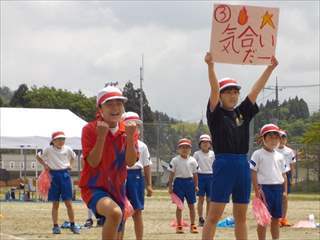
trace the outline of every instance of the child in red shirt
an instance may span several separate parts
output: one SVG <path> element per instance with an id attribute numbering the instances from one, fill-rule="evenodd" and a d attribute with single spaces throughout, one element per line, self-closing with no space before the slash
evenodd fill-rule
<path id="1" fill-rule="evenodd" d="M 102 229 L 102 239 L 120 239 L 122 235 L 123 215 L 125 199 L 125 181 L 127 177 L 127 165 L 131 166 L 138 160 L 137 143 L 137 139 L 135 138 L 136 126 L 135 122 L 130 122 L 125 125 L 120 120 L 124 110 L 124 102 L 128 99 L 123 96 L 121 91 L 116 86 L 107 86 L 98 93 L 97 100 L 97 117 L 95 121 L 90 122 L 83 128 L 82 135 L 82 146 L 84 162 L 84 167 L 82 171 L 79 185 L 81 189 L 81 196 L 84 201 L 97 217 L 106 219 Z"/>

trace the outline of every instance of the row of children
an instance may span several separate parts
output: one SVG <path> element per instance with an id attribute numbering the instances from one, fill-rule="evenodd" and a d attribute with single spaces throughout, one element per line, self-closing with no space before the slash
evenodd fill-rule
<path id="1" fill-rule="evenodd" d="M 199 225 L 202 227 L 205 221 L 203 217 L 203 208 L 204 198 L 207 197 L 207 211 L 208 209 L 208 202 L 210 194 L 212 182 L 212 166 L 214 159 L 214 153 L 211 149 L 211 139 L 209 135 L 205 134 L 200 136 L 199 145 L 200 150 L 195 152 L 193 156 L 190 156 L 191 152 L 192 144 L 190 140 L 186 138 L 180 139 L 177 146 L 179 155 L 172 159 L 169 165 L 169 171 L 171 171 L 168 184 L 169 188 L 169 193 L 177 195 L 182 202 L 186 198 L 190 214 L 190 233 L 199 233 L 195 221 L 195 214 L 196 192 L 199 197 L 198 205 Z M 176 220 L 177 222 L 176 233 L 183 233 L 182 218 L 182 210 L 177 206 L 176 213 Z"/>
<path id="2" fill-rule="evenodd" d="M 251 176 L 249 163 L 247 159 L 249 140 L 249 123 L 258 111 L 256 100 L 271 74 L 278 64 L 277 60 L 273 57 L 270 64 L 255 84 L 243 102 L 237 108 L 240 86 L 236 80 L 228 78 L 218 81 L 214 69 L 214 60 L 209 52 L 204 59 L 207 63 L 211 93 L 207 108 L 207 120 L 210 132 L 215 142 L 213 149 L 215 153 L 215 159 L 212 170 L 212 186 L 210 196 L 210 203 L 206 220 L 203 228 L 202 239 L 206 240 L 213 239 L 216 229 L 216 225 L 223 213 L 225 206 L 229 201 L 230 195 L 232 195 L 233 205 L 233 213 L 235 221 L 235 233 L 236 239 L 247 239 L 246 218 L 251 189 Z M 133 166 L 139 158 L 137 126 L 136 121 L 129 121 L 125 123 L 120 119 L 124 111 L 124 104 L 127 100 L 119 89 L 113 86 L 108 86 L 100 91 L 97 97 L 97 112 L 96 119 L 85 126 L 82 133 L 82 145 L 84 164 L 80 180 L 81 195 L 83 200 L 97 217 L 108 220 L 104 222 L 102 229 L 102 239 L 122 239 L 124 223 L 123 213 L 125 209 L 126 191 L 125 183 L 127 178 L 127 166 Z M 180 155 L 186 156 L 188 152 L 188 143 L 180 144 Z M 64 165 L 64 170 L 56 173 L 59 179 L 66 178 L 66 172 L 68 167 Z M 253 158 L 250 166 L 255 171 L 259 171 L 258 165 Z M 172 188 L 169 184 L 169 192 L 174 191 L 180 180 L 178 176 Z M 177 161 L 173 159 L 171 169 L 176 175 Z M 254 184 L 256 195 L 260 197 L 260 185 Z M 280 185 L 282 178 L 278 177 L 279 182 L 268 183 L 267 185 Z M 194 219 L 194 207 L 190 206 L 191 219 Z M 67 208 L 72 225 L 73 213 Z M 268 134 L 264 134 L 264 143 L 269 141 Z M 187 174 L 192 178 L 196 170 L 194 169 Z M 270 158 L 270 165 L 277 164 L 275 159 Z M 280 236 L 275 232 L 272 237 L 277 240 Z M 53 138 L 53 144 L 60 141 L 59 138 Z M 195 200 L 190 197 L 187 201 L 191 204 Z M 261 184 L 259 176 L 257 172 L 257 183 Z M 196 181 L 193 190 L 198 190 Z M 56 218 L 53 210 L 54 225 Z M 273 154 L 273 143 L 270 149 Z M 197 231 L 194 224 L 192 230 Z M 63 199 L 69 199 L 62 194 Z M 278 133 L 275 127 L 273 132 Z M 173 181 L 172 175 L 169 181 Z M 177 212 L 178 217 L 182 213 Z"/>
<path id="3" fill-rule="evenodd" d="M 279 225 L 288 225 L 286 218 L 287 195 L 290 185 L 286 180 L 291 178 L 291 170 L 295 160 L 294 150 L 286 146 L 287 142 L 287 133 L 274 124 L 265 124 L 260 131 L 260 140 L 262 147 L 254 152 L 249 161 L 251 172 L 252 183 L 254 188 L 255 197 L 263 200 L 272 216 L 271 227 L 272 237 L 277 239 L 279 235 Z M 170 163 L 169 192 L 177 195 L 183 203 L 185 198 L 189 206 L 190 218 L 190 233 L 199 233 L 195 224 L 195 212 L 196 192 L 199 197 L 198 206 L 199 222 L 199 226 L 203 226 L 204 222 L 202 212 L 202 208 L 204 196 L 212 199 L 211 193 L 216 187 L 212 182 L 213 178 L 212 171 L 216 172 L 214 161 L 214 152 L 210 150 L 212 142 L 209 135 L 204 134 L 200 136 L 199 143 L 200 150 L 195 152 L 192 158 L 191 154 L 192 144 L 190 140 L 185 138 L 179 140 L 177 147 L 179 155 L 172 159 Z M 177 222 L 176 233 L 183 233 L 182 210 L 177 205 L 176 214 L 176 220 Z M 266 227 L 259 224 L 257 228 L 259 239 L 265 239 L 266 231 Z M 282 217 L 283 219 L 279 222 Z"/>

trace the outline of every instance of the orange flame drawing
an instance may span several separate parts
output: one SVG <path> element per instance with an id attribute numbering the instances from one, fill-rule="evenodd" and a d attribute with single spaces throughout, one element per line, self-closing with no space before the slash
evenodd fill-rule
<path id="1" fill-rule="evenodd" d="M 245 7 L 244 7 L 240 10 L 238 18 L 238 23 L 241 25 L 245 25 L 247 23 L 248 19 L 247 11 Z"/>

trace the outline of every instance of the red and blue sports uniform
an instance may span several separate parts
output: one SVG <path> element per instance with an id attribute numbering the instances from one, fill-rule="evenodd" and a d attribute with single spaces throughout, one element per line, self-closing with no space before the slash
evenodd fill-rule
<path id="1" fill-rule="evenodd" d="M 118 204 L 121 209 L 124 210 L 124 205 L 126 197 L 125 187 L 125 183 L 127 176 L 127 167 L 125 159 L 126 151 L 126 140 L 125 127 L 122 121 L 118 125 L 118 130 L 113 134 L 109 130 L 105 140 L 101 161 L 97 167 L 91 167 L 87 161 L 87 157 L 94 147 L 97 139 L 96 126 L 97 128 L 97 119 L 87 124 L 82 131 L 82 145 L 84 165 L 81 175 L 79 186 L 81 189 L 81 195 L 83 200 L 87 205 L 95 214 L 98 217 L 103 217 L 98 214 L 96 210 L 96 205 L 99 200 L 104 197 L 109 197 Z M 137 140 L 136 145 L 137 147 Z"/>

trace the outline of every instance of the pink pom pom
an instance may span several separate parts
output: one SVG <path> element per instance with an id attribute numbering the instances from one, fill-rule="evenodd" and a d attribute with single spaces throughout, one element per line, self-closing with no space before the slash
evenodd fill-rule
<path id="1" fill-rule="evenodd" d="M 51 186 L 51 177 L 49 171 L 50 170 L 46 170 L 42 171 L 37 181 L 37 189 L 40 196 L 42 198 L 45 200 L 47 200 L 48 196 L 48 193 Z"/>
<path id="2" fill-rule="evenodd" d="M 127 198 L 126 196 L 124 204 L 124 219 L 126 220 L 134 214 L 134 210 L 130 202 Z"/>
<path id="3" fill-rule="evenodd" d="M 179 209 L 182 210 L 184 209 L 184 205 L 180 198 L 174 193 L 171 193 L 171 197 L 172 203 L 176 204 Z"/>
<path id="4" fill-rule="evenodd" d="M 254 216 L 258 224 L 262 226 L 266 226 L 270 224 L 271 220 L 271 216 L 267 208 L 264 203 L 261 199 L 255 197 L 252 202 L 252 208 Z"/>

